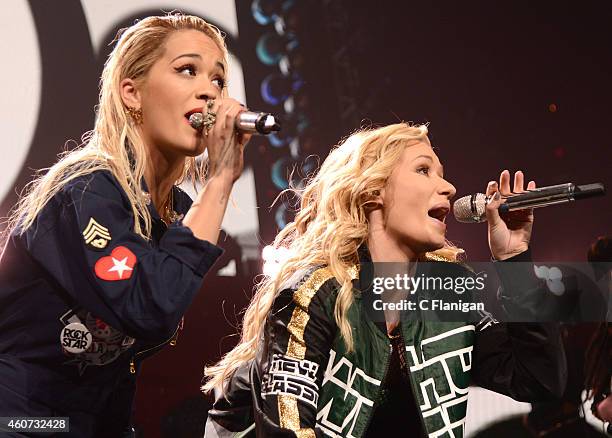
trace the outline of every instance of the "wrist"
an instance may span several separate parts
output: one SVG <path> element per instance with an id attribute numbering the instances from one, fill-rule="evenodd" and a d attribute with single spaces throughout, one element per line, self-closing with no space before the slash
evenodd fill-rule
<path id="1" fill-rule="evenodd" d="M 514 251 L 506 253 L 500 253 L 498 254 L 492 253 L 493 260 L 500 261 L 502 261 L 510 259 L 514 257 L 527 251 L 528 251 L 529 247 L 527 244 L 525 247 L 518 248 Z"/>
<path id="2" fill-rule="evenodd" d="M 222 169 L 221 171 L 213 175 L 207 180 L 206 187 L 210 187 L 212 189 L 230 193 L 233 185 L 233 177 L 231 173 Z"/>

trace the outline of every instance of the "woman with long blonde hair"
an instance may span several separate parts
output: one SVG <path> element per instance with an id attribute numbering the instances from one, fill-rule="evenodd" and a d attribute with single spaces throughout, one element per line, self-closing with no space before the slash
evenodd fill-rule
<path id="1" fill-rule="evenodd" d="M 381 320 L 375 321 L 366 308 L 373 275 L 387 268 L 379 262 L 393 262 L 408 274 L 414 274 L 419 265 L 431 260 L 435 266 L 456 267 L 464 277 L 475 274 L 457 262 L 462 252 L 445 239 L 445 219 L 456 189 L 444 179 L 442 166 L 427 137 L 427 127 L 400 123 L 378 128 L 361 130 L 350 136 L 329 154 L 318 172 L 300 193 L 301 203 L 294 220 L 280 232 L 273 246 L 286 249 L 288 254 L 276 273 L 261 283 L 244 316 L 241 341 L 215 365 L 206 368 L 205 392 L 215 390 L 217 399 L 207 422 L 206 437 L 223 436 L 252 430 L 258 436 L 383 436 L 391 432 L 405 436 L 461 436 L 465 420 L 467 389 L 470 381 L 525 401 L 561 392 L 564 383 L 563 353 L 555 327 L 537 325 L 514 327 L 499 323 L 483 312 L 478 323 L 434 321 L 413 319 L 392 306 L 385 306 Z M 487 207 L 489 244 L 508 296 L 528 290 L 532 293 L 542 292 L 532 272 L 522 264 L 509 272 L 511 261 L 529 260 L 529 244 L 533 219 L 532 211 L 513 212 L 501 218 L 497 210 L 503 195 L 510 193 L 510 172 L 503 171 L 499 183 L 490 182 L 486 190 L 491 199 Z M 525 191 L 523 172 L 515 173 L 513 192 Z M 532 180 L 526 188 L 536 187 Z"/>
<path id="2" fill-rule="evenodd" d="M 221 252 L 216 243 L 232 186 L 242 172 L 244 147 L 249 138 L 234 131 L 234 120 L 245 109 L 227 95 L 228 54 L 221 31 L 198 17 L 172 13 L 165 16 L 147 17 L 118 33 L 115 46 L 103 69 L 95 125 L 82 146 L 63 155 L 55 165 L 38 176 L 29 186 L 12 213 L 4 240 L 0 274 L 0 415 L 16 417 L 69 417 L 71 436 L 122 436 L 130 433 L 131 406 L 141 361 L 174 338 L 182 317 L 202 284 L 202 279 Z M 194 202 L 176 185 L 186 178 L 200 179 L 205 184 Z M 194 129 L 188 120 L 193 113 L 202 113 L 206 122 L 203 129 Z M 207 169 L 196 163 L 195 158 L 207 150 Z"/>

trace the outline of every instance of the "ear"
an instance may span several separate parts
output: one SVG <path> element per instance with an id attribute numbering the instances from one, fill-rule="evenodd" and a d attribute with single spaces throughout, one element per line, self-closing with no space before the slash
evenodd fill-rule
<path id="1" fill-rule="evenodd" d="M 384 203 L 384 190 L 382 191 L 376 191 L 370 192 L 365 194 L 365 198 L 366 202 L 364 206 L 366 213 L 369 213 L 375 210 L 382 210 Z"/>
<path id="2" fill-rule="evenodd" d="M 384 187 L 381 191 L 376 191 L 372 194 L 373 196 L 372 202 L 376 203 L 379 207 L 383 207 L 384 206 L 385 192 L 386 192 Z"/>
<path id="3" fill-rule="evenodd" d="M 120 86 L 120 90 L 121 98 L 125 106 L 137 109 L 141 108 L 141 96 L 139 91 L 133 79 L 128 78 L 121 80 Z"/>

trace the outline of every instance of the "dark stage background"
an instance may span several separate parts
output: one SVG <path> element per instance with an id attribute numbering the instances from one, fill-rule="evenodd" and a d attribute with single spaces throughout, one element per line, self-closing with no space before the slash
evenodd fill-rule
<path id="1" fill-rule="evenodd" d="M 23 129 L 17 122 L 25 117 L 7 103 L 3 104 L 3 133 L 9 137 L 18 130 L 30 130 L 32 138 L 2 146 L 2 172 L 12 171 L 16 175 L 0 187 L 0 215 L 4 216 L 16 200 L 16 194 L 32 176 L 32 169 L 50 166 L 69 138 L 77 139 L 93 126 L 98 79 L 115 30 L 147 15 L 175 9 L 202 16 L 228 32 L 228 45 L 241 76 L 231 83 L 250 108 L 277 113 L 285 120 L 283 134 L 273 138 L 254 138 L 246 151 L 249 174 L 235 194 L 237 200 L 250 198 L 254 205 L 246 220 L 233 210 L 228 215 L 225 261 L 216 266 L 222 271 L 209 275 L 188 314 L 176 347 L 169 347 L 144 364 L 136 404 L 136 419 L 145 436 L 186 436 L 201 427 L 209 402 L 198 391 L 204 364 L 215 361 L 236 342 L 235 331 L 252 291 L 253 277 L 261 272 L 261 250 L 293 213 L 283 202 L 269 206 L 287 182 L 288 171 L 295 165 L 304 175 L 316 167 L 316 155 L 322 159 L 339 139 L 361 126 L 407 121 L 430 123 L 430 137 L 445 167 L 446 176 L 457 188 L 459 196 L 483 190 L 505 167 L 512 172 L 521 169 L 540 186 L 569 182 L 582 183 L 601 182 L 612 188 L 611 163 L 612 86 L 612 17 L 607 2 L 510 1 L 500 2 L 426 2 L 331 0 L 125 2 L 96 39 L 91 36 L 97 14 L 92 7 L 117 8 L 123 2 L 12 0 L 0 12 L 5 22 L 13 16 L 31 16 L 31 21 L 16 24 L 15 32 L 33 31 L 37 45 L 37 66 L 19 63 L 10 69 L 38 69 L 40 82 L 34 85 L 1 75 L 1 88 L 9 94 L 39 86 L 40 96 L 27 114 L 34 121 Z M 537 211 L 532 248 L 537 261 L 585 262 L 587 248 L 599 235 L 610 234 L 612 219 L 610 196 Z M 489 260 L 485 225 L 462 225 L 449 218 L 448 238 L 466 250 L 469 261 Z M 19 34 L 3 36 L 5 49 L 21 39 Z M 249 224 L 241 229 L 236 222 Z M 24 158 L 11 160 L 18 153 Z"/>

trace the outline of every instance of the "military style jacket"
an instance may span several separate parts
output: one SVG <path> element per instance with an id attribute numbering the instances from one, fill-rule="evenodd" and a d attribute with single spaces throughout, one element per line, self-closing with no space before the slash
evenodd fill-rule
<path id="1" fill-rule="evenodd" d="M 0 416 L 70 416 L 70 436 L 119 436 L 122 430 L 129 428 L 132 402 L 140 360 L 155 351 L 173 337 L 184 313 L 201 286 L 203 277 L 222 252 L 220 248 L 198 238 L 178 220 L 168 227 L 162 222 L 153 205 L 149 206 L 153 223 L 151 240 L 145 240 L 133 231 L 134 218 L 128 198 L 110 172 L 98 171 L 71 181 L 53 197 L 39 214 L 34 223 L 23 235 L 11 234 L 0 260 Z M 178 188 L 173 188 L 174 208 L 179 214 L 187 213 L 191 199 Z"/>
<path id="2" fill-rule="evenodd" d="M 281 291 L 266 322 L 265 338 L 255 360 L 239 369 L 228 383 L 226 397 L 218 397 L 208 419 L 205 437 L 237 436 L 236 432 L 247 431 L 263 437 L 359 437 L 364 436 L 378 403 L 384 396 L 384 385 L 390 358 L 390 341 L 385 329 L 365 311 L 363 292 L 371 282 L 353 271 L 355 300 L 347 315 L 353 329 L 354 351 L 347 351 L 334 318 L 334 307 L 339 285 L 327 268 L 323 267 L 310 273 L 300 281 Z M 534 401 L 561 395 L 566 379 L 565 357 L 557 325 L 548 323 L 499 323 L 487 312 L 477 315 L 474 323 L 409 319 L 404 315 L 400 324 L 405 347 L 404 358 L 409 367 L 409 379 L 420 418 L 406 421 L 420 421 L 422 430 L 430 437 L 463 437 L 469 384 L 476 384 L 522 401 Z M 531 306 L 545 287 L 524 264 L 513 265 L 512 261 L 529 261 L 530 255 L 528 251 L 507 261 L 496 263 L 508 306 L 527 315 L 538 310 Z M 469 271 L 456 264 L 439 262 L 467 275 Z"/>

